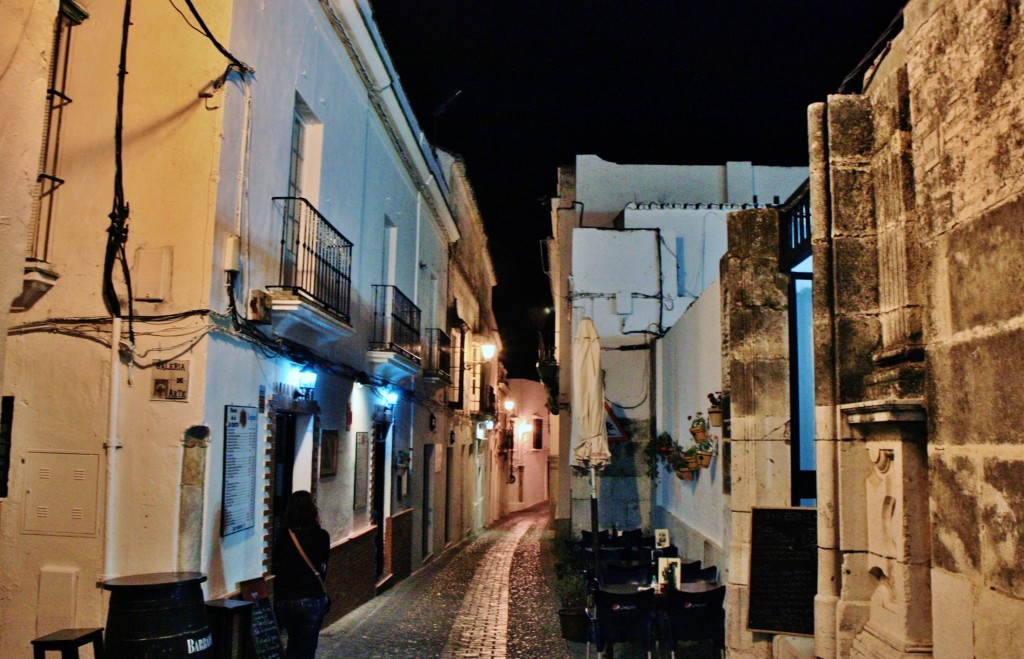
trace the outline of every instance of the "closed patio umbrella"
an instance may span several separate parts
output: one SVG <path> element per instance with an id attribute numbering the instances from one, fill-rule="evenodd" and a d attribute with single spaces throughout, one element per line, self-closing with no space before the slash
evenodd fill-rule
<path id="1" fill-rule="evenodd" d="M 599 533 L 596 470 L 605 466 L 610 458 L 605 422 L 604 395 L 599 338 L 592 319 L 585 316 L 580 322 L 573 345 L 573 422 L 572 451 L 575 464 L 590 469 L 591 485 L 591 527 L 596 559 Z"/>

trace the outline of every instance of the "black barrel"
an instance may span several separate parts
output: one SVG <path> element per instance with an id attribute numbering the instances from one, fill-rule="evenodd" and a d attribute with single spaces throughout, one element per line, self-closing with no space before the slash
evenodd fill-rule
<path id="1" fill-rule="evenodd" d="M 166 657 L 194 659 L 209 659 L 214 656 L 211 630 L 207 620 L 204 598 L 200 585 L 207 578 L 200 572 L 167 572 L 135 575 L 104 580 L 103 587 L 111 592 L 105 639 L 107 656 L 127 659 Z"/>

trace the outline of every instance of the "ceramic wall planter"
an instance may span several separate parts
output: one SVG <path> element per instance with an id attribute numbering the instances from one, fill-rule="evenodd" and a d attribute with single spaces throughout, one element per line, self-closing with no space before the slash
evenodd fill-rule
<path id="1" fill-rule="evenodd" d="M 708 419 L 712 427 L 721 427 L 723 418 L 723 413 L 721 408 L 717 407 L 710 407 L 708 410 Z"/>

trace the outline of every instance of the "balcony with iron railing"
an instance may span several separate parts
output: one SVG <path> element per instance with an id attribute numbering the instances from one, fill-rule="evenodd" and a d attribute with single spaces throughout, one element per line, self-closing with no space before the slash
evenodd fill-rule
<path id="1" fill-rule="evenodd" d="M 278 282 L 267 287 L 271 294 L 275 333 L 315 348 L 336 339 L 351 335 L 354 331 L 350 323 L 351 273 L 353 244 L 339 231 L 306 199 L 299 197 L 272 197 L 273 201 L 281 206 L 282 225 Z"/>
<path id="2" fill-rule="evenodd" d="M 452 383 L 452 370 L 451 339 L 445 331 L 439 328 L 428 328 L 426 332 L 426 339 L 424 361 L 424 378 L 429 381 L 438 381 L 446 383 Z"/>
<path id="3" fill-rule="evenodd" d="M 808 179 L 778 208 L 779 222 L 779 267 L 781 272 L 788 272 L 811 254 L 811 211 L 809 187 Z"/>
<path id="4" fill-rule="evenodd" d="M 422 359 L 422 349 L 420 329 L 421 310 L 394 285 L 374 285 L 374 303 L 373 330 L 370 345 L 370 360 L 375 369 L 375 373 L 389 379 L 399 378 L 418 372 Z"/>

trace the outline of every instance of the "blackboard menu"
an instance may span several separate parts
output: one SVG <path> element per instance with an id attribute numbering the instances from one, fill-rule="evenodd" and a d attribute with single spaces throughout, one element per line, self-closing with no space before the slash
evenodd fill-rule
<path id="1" fill-rule="evenodd" d="M 241 406 L 227 405 L 225 409 L 223 488 L 222 493 L 222 516 L 221 535 L 226 536 L 242 530 L 252 528 L 255 523 L 256 480 L 257 466 L 258 408 L 254 406 Z"/>
<path id="2" fill-rule="evenodd" d="M 242 599 L 253 602 L 251 617 L 251 635 L 249 639 L 251 652 L 247 656 L 251 655 L 261 659 L 283 659 L 284 655 L 282 643 L 265 580 L 261 577 L 240 582 Z"/>
<path id="3" fill-rule="evenodd" d="M 814 635 L 814 599 L 817 588 L 817 518 L 815 508 L 753 508 L 752 513 L 750 568 L 750 595 L 748 629 L 758 631 Z"/>

